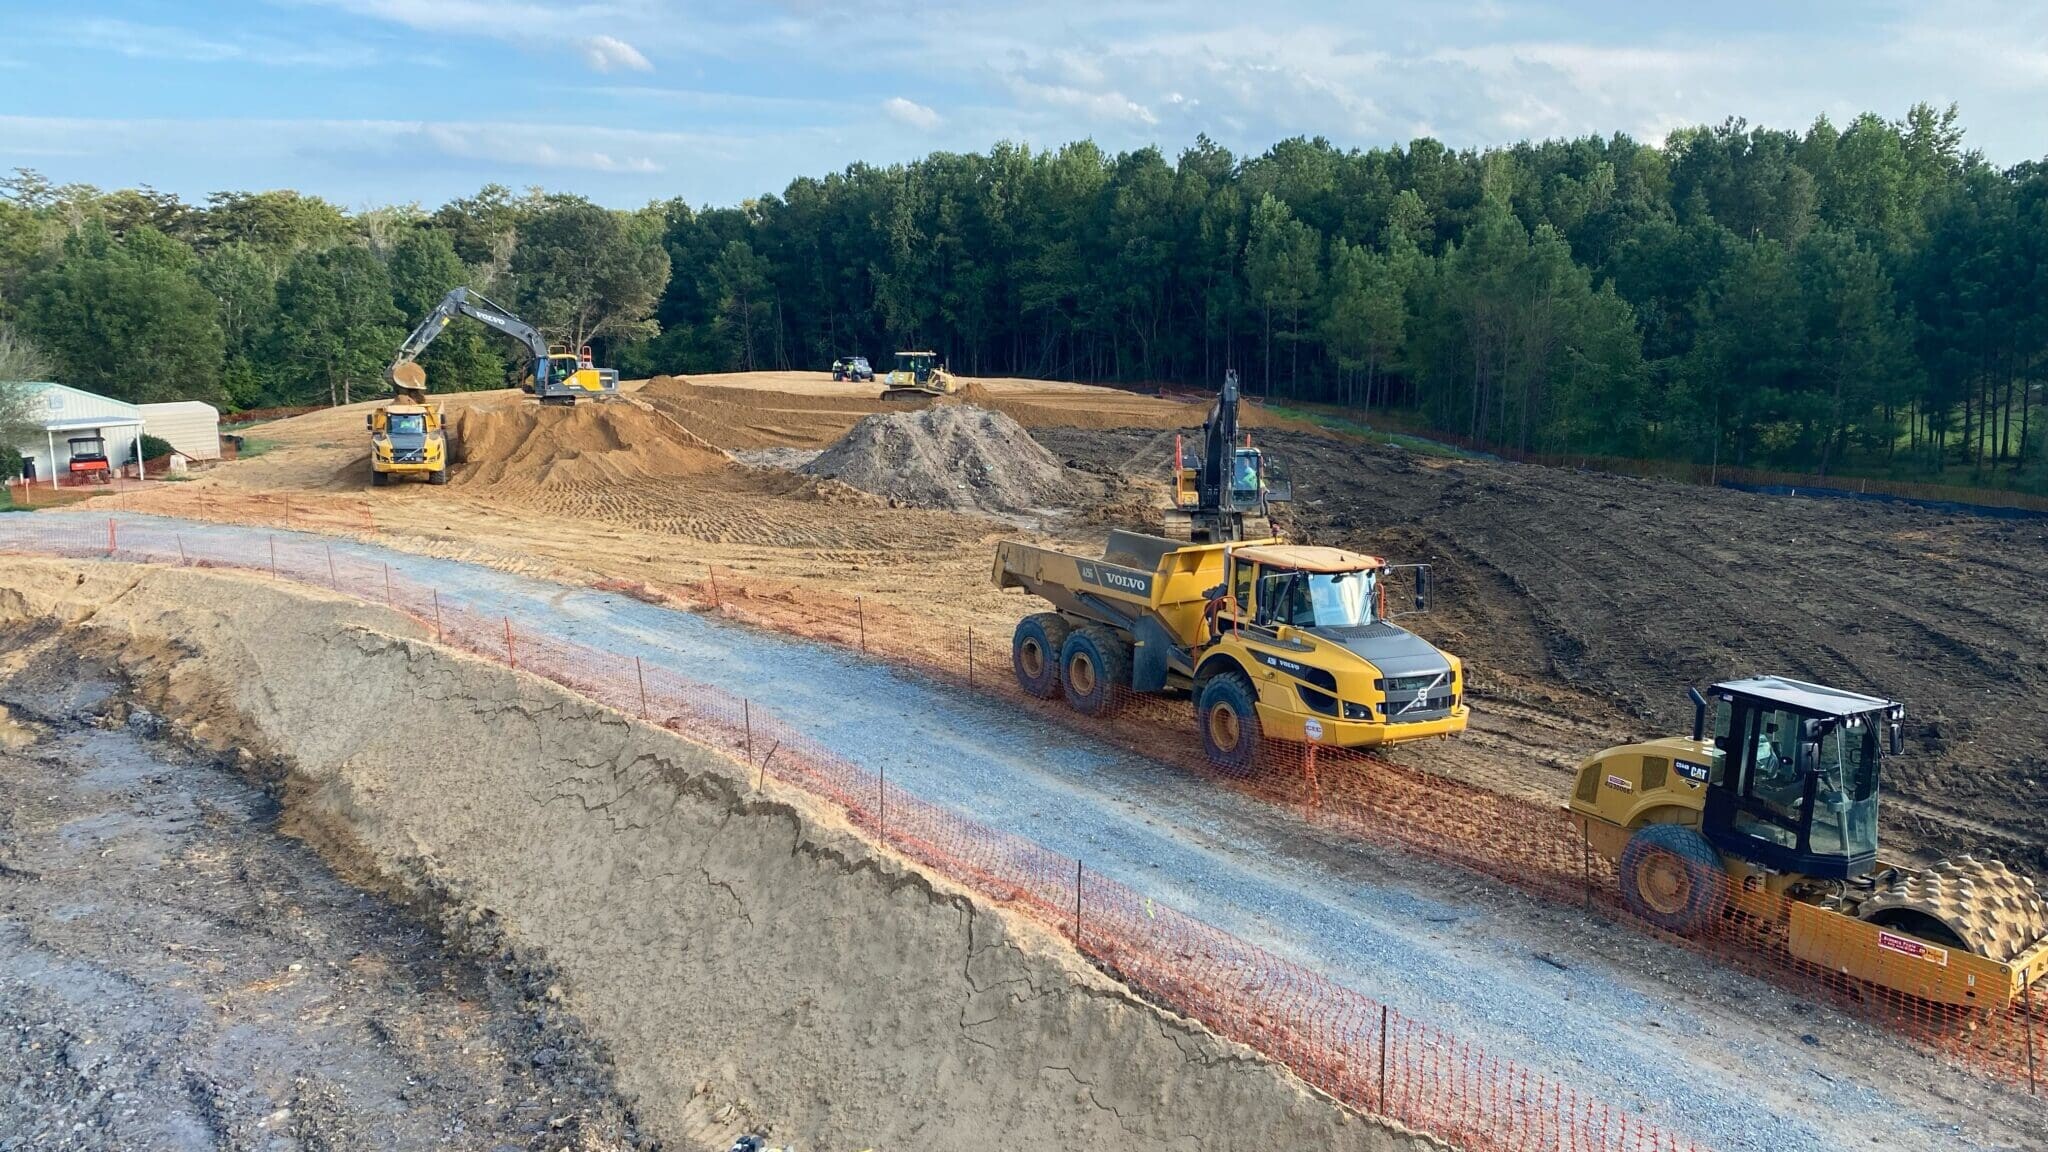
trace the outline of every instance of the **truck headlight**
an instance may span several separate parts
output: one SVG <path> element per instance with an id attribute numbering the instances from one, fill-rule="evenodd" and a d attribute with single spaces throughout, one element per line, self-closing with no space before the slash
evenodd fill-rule
<path id="1" fill-rule="evenodd" d="M 1345 719 L 1352 720 L 1371 721 L 1374 717 L 1373 709 L 1368 705 L 1346 702 L 1343 705 L 1343 714 Z"/>

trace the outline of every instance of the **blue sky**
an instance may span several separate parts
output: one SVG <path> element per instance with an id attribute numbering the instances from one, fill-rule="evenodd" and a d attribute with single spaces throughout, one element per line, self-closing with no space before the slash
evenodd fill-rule
<path id="1" fill-rule="evenodd" d="M 1300 133 L 1363 148 L 1429 134 L 1458 147 L 1618 129 L 1655 140 L 1671 127 L 1737 115 L 1772 126 L 1802 127 L 1822 112 L 1843 123 L 1863 109 L 1898 117 L 1915 100 L 1961 103 L 1969 143 L 2000 164 L 2048 156 L 2048 3 L 2037 0 L 1656 3 L 1571 0 L 1444 3 L 1034 0 L 756 0 L 215 0 L 0 0 L 0 167 L 33 166 L 59 182 L 154 186 L 197 199 L 214 190 L 296 187 L 354 207 L 411 200 L 430 206 L 490 182 L 573 191 L 619 207 L 679 195 L 694 203 L 728 204 L 858 160 L 885 163 L 1012 138 L 1045 147 L 1088 136 L 1111 150 L 1159 143 L 1170 155 L 1202 132 L 1242 152 Z"/>

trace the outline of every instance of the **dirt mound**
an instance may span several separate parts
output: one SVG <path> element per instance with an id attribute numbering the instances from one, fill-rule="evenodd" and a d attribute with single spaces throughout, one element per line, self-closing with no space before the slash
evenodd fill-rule
<path id="1" fill-rule="evenodd" d="M 566 407 L 523 403 L 464 410 L 453 413 L 454 461 L 461 466 L 451 481 L 460 486 L 489 486 L 510 483 L 521 486 L 559 487 L 675 478 L 723 469 L 731 462 L 720 450 L 651 407 L 624 399 Z"/>
<path id="2" fill-rule="evenodd" d="M 872 397 L 800 395 L 767 391 L 700 386 L 682 377 L 656 376 L 637 394 L 662 413 L 709 442 L 726 449 L 822 447 L 844 435 L 861 416 L 882 410 L 880 402 Z"/>
<path id="3" fill-rule="evenodd" d="M 915 506 L 1006 512 L 1023 511 L 1059 498 L 1069 486 L 1063 465 L 1010 416 L 966 404 L 942 404 L 919 411 L 870 415 L 847 434 L 803 469 L 807 474 L 836 478 L 856 488 Z"/>

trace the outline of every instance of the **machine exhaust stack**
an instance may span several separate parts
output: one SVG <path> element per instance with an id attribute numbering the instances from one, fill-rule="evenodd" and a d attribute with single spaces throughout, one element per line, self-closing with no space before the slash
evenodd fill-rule
<path id="1" fill-rule="evenodd" d="M 1696 687 L 1690 687 L 1688 693 L 1695 707 L 1695 715 L 1692 735 L 1692 739 L 1697 742 L 1703 740 L 1708 705 L 1705 698 Z"/>

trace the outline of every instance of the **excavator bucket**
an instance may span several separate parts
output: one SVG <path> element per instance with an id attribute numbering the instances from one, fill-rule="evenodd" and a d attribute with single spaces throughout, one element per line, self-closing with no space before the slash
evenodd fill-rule
<path id="1" fill-rule="evenodd" d="M 392 366 L 389 373 L 390 378 L 396 390 L 421 392 L 425 391 L 427 378 L 425 370 L 417 362 L 405 361 Z"/>

